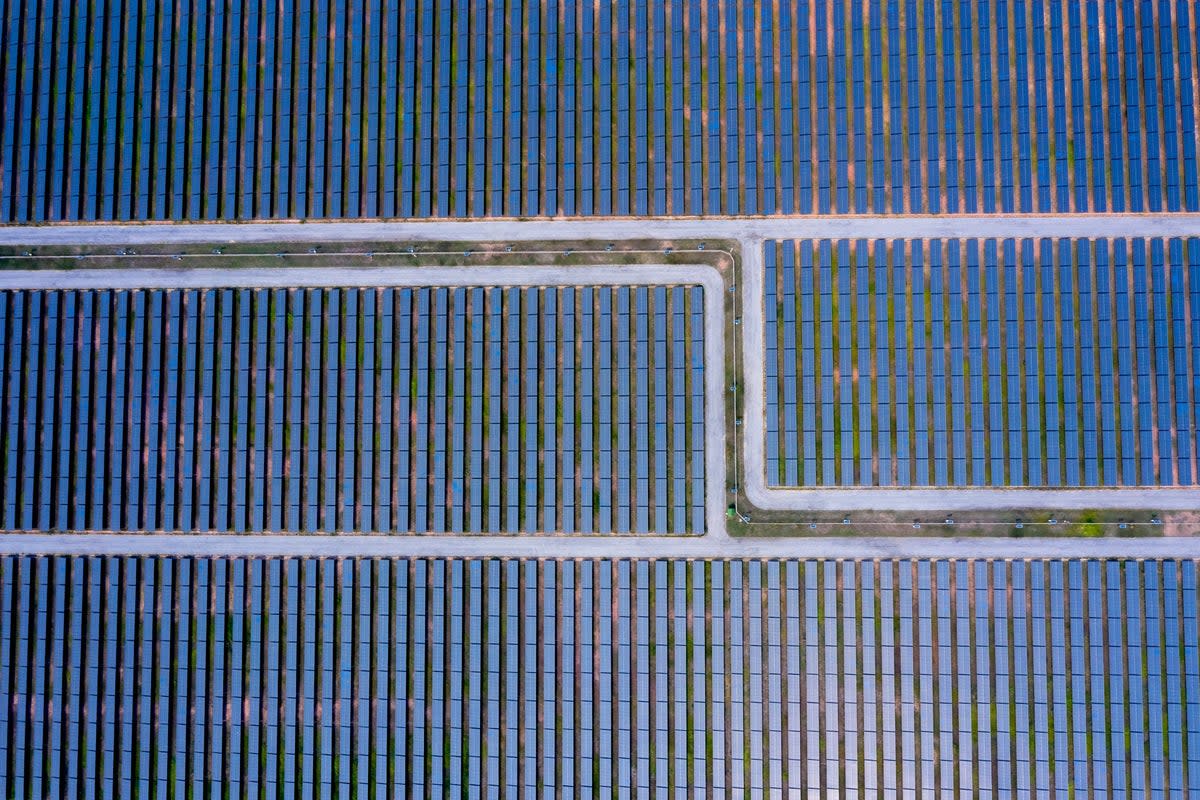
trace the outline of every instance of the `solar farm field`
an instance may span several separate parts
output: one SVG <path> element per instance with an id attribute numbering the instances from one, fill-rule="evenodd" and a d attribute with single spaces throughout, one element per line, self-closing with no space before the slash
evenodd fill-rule
<path id="1" fill-rule="evenodd" d="M 0 526 L 10 529 L 282 531 L 692 533 L 705 531 L 704 386 L 704 291 L 699 285 L 280 289 L 7 290 L 0 293 Z"/>
<path id="2" fill-rule="evenodd" d="M 1034 788 L 1065 796 L 1166 796 L 1168 789 L 1200 789 L 1200 665 L 1197 648 L 1197 563 L 1193 560 L 850 560 L 782 561 L 415 559 L 4 558 L 0 566 L 0 737 L 0 791 L 10 797 L 112 795 L 132 787 L 161 796 L 392 796 L 665 794 L 741 797 L 787 788 L 801 794 L 885 796 L 935 792 L 949 796 L 1010 797 Z"/>
<path id="3" fill-rule="evenodd" d="M 948 213 L 1200 210 L 1197 182 L 1200 13 L 1188 0 L 970 0 L 800 0 L 782 3 L 711 0 L 587 3 L 453 1 L 224 3 L 13 0 L 0 13 L 0 217 L 6 221 L 594 215 Z"/>
<path id="4" fill-rule="evenodd" d="M 771 486 L 1026 486 L 1039 487 L 1196 486 L 1200 481 L 1197 465 L 1200 416 L 1200 239 L 1152 238 L 1045 239 L 785 240 L 765 244 L 766 479 Z"/>

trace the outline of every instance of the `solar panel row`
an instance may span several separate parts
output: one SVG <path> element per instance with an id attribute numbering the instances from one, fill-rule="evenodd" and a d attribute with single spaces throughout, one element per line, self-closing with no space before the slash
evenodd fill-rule
<path id="1" fill-rule="evenodd" d="M 788 789 L 848 796 L 900 796 L 916 792 L 999 798 L 1041 792 L 1153 797 L 1200 791 L 1200 668 L 1196 561 L 706 561 L 338 560 L 4 557 L 0 567 L 0 790 L 10 797 L 117 795 L 142 790 L 161 796 L 420 796 L 638 793 L 743 795 Z"/>
<path id="2" fill-rule="evenodd" d="M 752 3 L 729 0 L 633 3 L 490 3 L 485 0 L 235 3 L 12 0 L 0 15 L 0 217 L 7 220 L 325 218 L 526 215 L 862 213 L 1200 210 L 1197 179 L 1200 34 L 1195 4 L 1182 0 L 971 0 Z"/>
<path id="3" fill-rule="evenodd" d="M 0 528 L 17 529 L 288 531 L 644 532 L 677 533 L 704 531 L 703 305 L 700 287 L 643 287 L 122 290 L 0 291 Z"/>
<path id="4" fill-rule="evenodd" d="M 1200 405 L 1200 239 L 1043 239 L 809 240 L 767 242 L 765 249 L 765 354 L 767 477 L 771 485 L 1142 486 L 1196 485 Z"/>

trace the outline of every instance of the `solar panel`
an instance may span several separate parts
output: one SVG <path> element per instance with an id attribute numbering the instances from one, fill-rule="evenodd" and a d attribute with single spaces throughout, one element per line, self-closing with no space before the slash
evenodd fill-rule
<path id="1" fill-rule="evenodd" d="M 1182 266 L 1189 240 L 1137 239 L 1080 240 L 1056 239 L 866 241 L 862 240 L 780 240 L 766 243 L 765 365 L 767 478 L 772 486 L 937 485 L 972 486 L 1189 485 L 1193 423 L 1186 385 L 1187 357 L 1179 345 L 1192 299 L 1182 292 Z"/>
<path id="2" fill-rule="evenodd" d="M 981 1 L 962 8 L 942 4 L 816 9 L 740 10 L 729 5 L 600 9 L 486 8 L 476 3 L 428 10 L 348 5 L 199 13 L 147 8 L 125 21 L 102 8 L 16 6 L 2 28 L 10 52 L 3 89 L 12 122 L 0 145 L 10 182 L 2 207 L 9 221 L 146 218 L 373 217 L 666 213 L 889 213 L 1196 210 L 1193 97 L 1195 20 L 1173 7 L 1052 8 L 1043 16 L 1022 5 Z M 733 109 L 726 93 L 740 88 L 755 104 Z"/>
<path id="3" fill-rule="evenodd" d="M 592 338 L 575 346 L 576 289 L 274 289 L 9 291 L 0 296 L 3 486 L 10 527 L 78 527 L 133 530 L 582 530 L 578 505 L 592 511 L 588 529 L 612 530 L 610 492 L 617 492 L 619 529 L 685 533 L 703 525 L 703 291 L 695 286 L 635 290 L 606 288 L 586 290 L 583 322 Z M 575 503 L 575 469 L 586 470 L 589 483 Z"/>

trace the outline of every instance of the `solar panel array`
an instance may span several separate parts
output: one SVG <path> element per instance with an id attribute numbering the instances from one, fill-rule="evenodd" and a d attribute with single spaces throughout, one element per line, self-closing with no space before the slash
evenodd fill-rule
<path id="1" fill-rule="evenodd" d="M 265 3 L 11 0 L 0 15 L 0 216 L 8 221 L 655 214 L 862 213 L 1200 210 L 1197 181 L 1200 32 L 1195 4 L 1184 0 L 971 0 L 756 3 L 715 0 L 633 3 L 342 0 Z"/>
<path id="2" fill-rule="evenodd" d="M 139 790 L 158 796 L 389 797 L 637 793 L 743 796 L 790 791 L 853 797 L 941 794 L 987 798 L 1038 795 L 1155 797 L 1200 792 L 1200 672 L 1196 561 L 770 561 L 262 560 L 163 558 L 9 558 L 0 559 L 0 686 L 0 786 L 6 797 L 123 796 Z"/>
<path id="3" fill-rule="evenodd" d="M 606 287 L 128 290 L 0 291 L 0 528 L 17 529 L 285 531 L 624 532 L 686 533 L 704 531 L 704 352 L 702 288 L 692 286 Z"/>
<path id="4" fill-rule="evenodd" d="M 1200 239 L 1044 239 L 790 240 L 765 244 L 765 294 L 766 478 L 771 485 L 1144 486 L 1196 485 L 1200 401 Z"/>

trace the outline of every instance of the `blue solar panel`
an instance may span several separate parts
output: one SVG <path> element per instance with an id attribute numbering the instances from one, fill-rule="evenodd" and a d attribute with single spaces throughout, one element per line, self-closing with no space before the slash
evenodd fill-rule
<path id="1" fill-rule="evenodd" d="M 588 509 L 580 529 L 595 530 L 611 511 L 611 491 L 625 496 L 624 530 L 687 532 L 704 523 L 704 291 L 698 287 L 590 289 L 522 288 L 12 291 L 0 295 L 0 494 L 7 502 L 7 527 L 148 530 L 575 530 L 577 509 Z M 588 333 L 586 343 L 576 338 L 577 311 Z"/>
<path id="2" fill-rule="evenodd" d="M 379 4 L 220 9 L 206 17 L 183 8 L 144 8 L 126 20 L 107 8 L 13 6 L 0 31 L 7 45 L 1 92 L 10 126 L 0 144 L 0 166 L 11 176 L 1 205 L 10 221 L 80 218 L 402 217 L 640 213 L 690 213 L 1196 210 L 1194 75 L 1195 19 L 1172 3 L 1060 6 L 983 0 L 969 6 L 907 2 L 890 6 L 751 8 L 725 4 L 483 7 L 479 2 L 389 8 Z"/>
<path id="3" fill-rule="evenodd" d="M 786 240 L 766 243 L 765 358 L 768 478 L 772 485 L 1163 485 L 1191 485 L 1196 426 L 1187 375 L 1200 363 L 1188 349 L 1187 319 L 1192 298 L 1184 291 L 1185 265 L 1196 249 L 1190 239 L 1125 239 L 899 240 Z"/>

